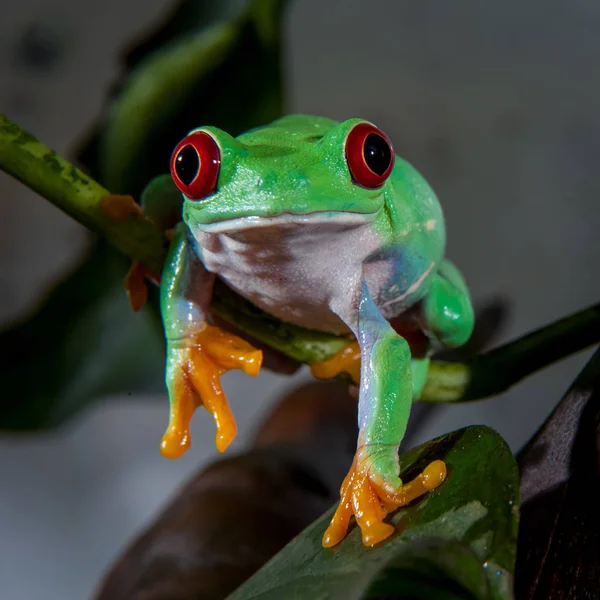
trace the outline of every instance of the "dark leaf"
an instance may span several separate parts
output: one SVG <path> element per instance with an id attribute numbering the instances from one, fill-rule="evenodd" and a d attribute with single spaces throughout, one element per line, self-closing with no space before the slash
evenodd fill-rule
<path id="1" fill-rule="evenodd" d="M 209 2 L 205 0 L 180 0 L 173 3 L 169 14 L 148 37 L 139 43 L 134 43 L 124 54 L 123 61 L 128 70 L 134 67 L 149 54 L 158 49 L 165 44 L 185 34 L 196 31 L 212 23 L 229 20 L 239 13 L 247 2 L 247 0 L 219 0 L 219 2 Z"/>
<path id="2" fill-rule="evenodd" d="M 237 456 L 222 459 L 195 475 L 117 561 L 102 583 L 97 600 L 220 600 L 230 593 L 335 501 L 345 472 L 352 460 L 357 432 L 355 403 L 348 397 L 347 386 L 336 382 L 306 384 L 287 395 L 268 416 L 258 432 L 254 448 Z"/>
<path id="3" fill-rule="evenodd" d="M 476 426 L 454 432 L 415 449 L 402 456 L 403 476 L 408 480 L 434 459 L 445 459 L 450 475 L 441 487 L 423 499 L 393 514 L 391 520 L 397 527 L 397 535 L 373 549 L 363 547 L 359 530 L 355 528 L 341 544 L 332 550 L 323 550 L 321 539 L 332 513 L 328 512 L 302 533 L 246 583 L 230 596 L 228 600 L 286 600 L 307 598 L 325 600 L 391 596 L 401 593 L 413 598 L 451 598 L 512 599 L 512 573 L 514 564 L 518 519 L 518 476 L 516 464 L 508 447 L 499 435 L 489 428 Z"/>
<path id="4" fill-rule="evenodd" d="M 523 504 L 515 585 L 517 597 L 524 600 L 563 599 L 590 600 L 600 598 L 600 350 L 593 357 L 539 431 L 521 452 L 518 459 L 521 472 Z"/>
<path id="5" fill-rule="evenodd" d="M 18 430 L 44 428 L 59 425 L 99 396 L 115 392 L 153 388 L 161 385 L 163 362 L 163 341 L 160 326 L 153 311 L 147 310 L 134 316 L 129 306 L 121 281 L 128 265 L 123 257 L 104 243 L 95 246 L 87 259 L 64 281 L 57 285 L 36 314 L 30 319 L 0 333 L 0 378 L 3 384 L 3 392 L 0 404 L 0 428 Z"/>

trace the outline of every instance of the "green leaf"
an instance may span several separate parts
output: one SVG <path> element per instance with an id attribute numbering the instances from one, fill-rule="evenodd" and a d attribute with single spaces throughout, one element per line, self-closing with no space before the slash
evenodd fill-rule
<path id="1" fill-rule="evenodd" d="M 221 3 L 193 1 L 184 2 L 155 36 L 130 53 L 131 72 L 111 105 L 98 138 L 91 141 L 91 147 L 96 149 L 96 157 L 89 147 L 83 154 L 83 159 L 96 177 L 113 192 L 132 194 L 137 197 L 152 178 L 168 171 L 169 157 L 175 145 L 191 129 L 208 124 L 220 127 L 234 135 L 277 118 L 282 115 L 282 100 L 280 62 L 280 23 L 285 0 L 253 0 L 243 4 L 243 10 L 234 10 L 238 3 L 225 2 L 219 11 Z"/>
<path id="2" fill-rule="evenodd" d="M 111 393 L 143 389 L 157 389 L 161 384 L 164 360 L 162 331 L 153 311 L 145 310 L 135 316 L 129 307 L 122 280 L 128 263 L 122 255 L 103 242 L 95 246 L 87 259 L 67 279 L 56 286 L 33 318 L 0 333 L 0 379 L 4 387 L 0 403 L 0 429 L 27 430 L 57 426 L 98 397 Z"/>
<path id="3" fill-rule="evenodd" d="M 396 535 L 375 548 L 364 548 L 356 526 L 342 543 L 329 551 L 322 548 L 321 539 L 332 515 L 333 508 L 296 538 L 249 580 L 231 595 L 227 600 L 290 600 L 310 598 L 316 600 L 355 600 L 395 594 L 406 594 L 413 598 L 504 600 L 512 598 L 512 584 L 518 523 L 518 472 L 510 449 L 499 435 L 487 427 L 473 426 L 448 434 L 403 455 L 401 461 L 404 480 L 411 479 L 435 459 L 445 459 L 449 474 L 448 479 L 436 490 L 408 507 L 396 511 L 390 519 L 397 529 Z"/>
<path id="4" fill-rule="evenodd" d="M 126 53 L 123 59 L 128 70 L 134 67 L 149 54 L 179 36 L 196 31 L 213 23 L 233 19 L 241 12 L 248 0 L 221 0 L 214 2 L 203 0 L 180 0 L 172 3 L 170 13 L 145 40 L 134 45 Z"/>

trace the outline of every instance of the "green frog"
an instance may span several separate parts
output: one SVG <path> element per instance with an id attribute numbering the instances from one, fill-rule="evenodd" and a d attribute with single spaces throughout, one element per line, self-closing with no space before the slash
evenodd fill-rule
<path id="1" fill-rule="evenodd" d="M 283 321 L 310 329 L 348 336 L 348 346 L 331 359 L 311 366 L 316 377 L 333 377 L 344 371 L 350 374 L 358 387 L 359 436 L 354 461 L 342 486 L 340 502 L 322 541 L 326 548 L 345 538 L 352 515 L 360 527 L 364 544 L 371 546 L 389 537 L 395 528 L 384 520 L 388 513 L 439 486 L 446 476 L 445 463 L 436 460 L 411 482 L 401 481 L 398 449 L 405 432 L 412 402 L 418 398 L 426 380 L 428 357 L 415 355 L 409 333 L 418 330 L 427 340 L 429 349 L 460 346 L 469 339 L 475 321 L 468 289 L 458 269 L 445 258 L 445 223 L 438 199 L 424 178 L 408 163 L 396 155 L 389 137 L 364 119 L 350 119 L 340 123 L 317 116 L 292 115 L 234 137 L 215 127 L 202 127 L 189 133 L 176 147 L 171 158 L 171 177 L 183 195 L 183 218 L 175 228 L 161 283 L 161 305 L 167 344 L 166 380 L 170 399 L 170 421 L 160 447 L 165 457 L 179 457 L 190 445 L 189 422 L 194 410 L 201 404 L 213 414 L 217 427 L 216 446 L 223 452 L 236 434 L 236 426 L 219 381 L 228 369 L 241 369 L 254 377 L 261 367 L 262 353 L 248 342 L 216 325 L 208 312 L 216 277 L 252 303 Z"/>

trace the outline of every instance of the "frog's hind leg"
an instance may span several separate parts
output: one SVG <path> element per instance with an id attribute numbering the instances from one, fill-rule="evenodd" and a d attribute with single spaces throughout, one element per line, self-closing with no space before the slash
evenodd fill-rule
<path id="1" fill-rule="evenodd" d="M 440 266 L 432 282 L 431 288 L 422 303 L 421 310 L 421 326 L 431 339 L 436 341 L 439 346 L 446 347 L 457 347 L 463 345 L 471 336 L 474 325 L 474 312 L 466 282 L 456 267 L 449 260 L 444 260 Z"/>
<path id="2" fill-rule="evenodd" d="M 443 461 L 436 461 L 414 480 L 406 484 L 400 479 L 398 449 L 406 429 L 414 392 L 410 350 L 407 342 L 395 332 L 379 311 L 363 283 L 356 334 L 361 351 L 361 371 L 359 401 L 359 439 L 354 461 L 342 487 L 340 504 L 323 538 L 323 545 L 327 547 L 337 544 L 345 537 L 352 514 L 361 529 L 364 544 L 371 546 L 389 537 L 394 531 L 393 526 L 382 522 L 389 512 L 411 501 L 440 484 L 447 474 Z"/>

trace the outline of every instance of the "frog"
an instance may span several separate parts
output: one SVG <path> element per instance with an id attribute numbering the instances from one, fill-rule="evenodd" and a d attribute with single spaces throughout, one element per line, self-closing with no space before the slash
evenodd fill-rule
<path id="1" fill-rule="evenodd" d="M 161 442 L 161 452 L 168 458 L 179 458 L 190 446 L 189 422 L 195 410 L 203 405 L 215 418 L 217 450 L 224 452 L 236 435 L 236 425 L 221 385 L 221 375 L 234 368 L 256 377 L 262 365 L 262 351 L 245 338 L 215 322 L 209 309 L 217 278 L 256 307 L 286 323 L 342 336 L 347 342 L 337 355 L 311 364 L 313 376 L 323 379 L 347 375 L 358 391 L 358 435 L 356 453 L 340 491 L 340 500 L 321 541 L 325 548 L 339 544 L 348 534 L 352 517 L 359 526 L 364 546 L 374 546 L 394 534 L 394 526 L 384 521 L 389 513 L 438 488 L 448 475 L 444 461 L 435 460 L 410 482 L 400 479 L 399 447 L 405 433 L 412 403 L 417 400 L 425 385 L 430 356 L 436 349 L 462 346 L 470 337 L 475 321 L 468 285 L 458 268 L 445 257 L 446 233 L 441 203 L 426 180 L 410 163 L 396 155 L 390 138 L 370 121 L 354 117 L 343 121 L 301 114 L 286 116 L 235 137 L 212 125 L 193 129 L 176 145 L 170 160 L 170 176 L 180 195 L 180 218 L 170 231 L 170 246 L 160 281 L 161 312 L 166 340 L 166 383 L 170 402 L 169 423 Z M 414 351 L 414 331 L 428 342 L 425 352 Z"/>

